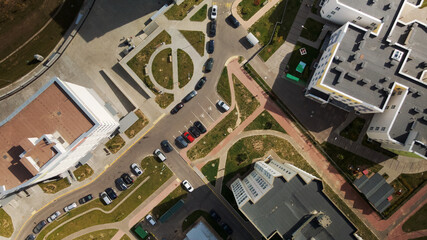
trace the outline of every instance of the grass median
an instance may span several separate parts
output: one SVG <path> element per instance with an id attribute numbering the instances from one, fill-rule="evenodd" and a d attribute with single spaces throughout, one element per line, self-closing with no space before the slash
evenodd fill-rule
<path id="1" fill-rule="evenodd" d="M 128 136 L 126 137 L 132 138 L 138 133 L 146 126 L 148 125 L 149 121 L 147 117 L 143 114 L 141 110 L 138 109 L 135 113 L 138 118 L 138 120 L 130 127 L 125 131 L 125 134 Z"/>
<path id="2" fill-rule="evenodd" d="M 220 76 L 220 78 L 217 84 L 216 88 L 218 93 L 223 100 L 225 102 L 229 105 L 231 105 L 231 93 L 229 81 L 228 76 L 227 67 L 224 67 L 224 68 Z"/>
<path id="3" fill-rule="evenodd" d="M 190 21 L 194 21 L 201 22 L 205 20 L 207 15 L 207 4 L 206 4 L 196 12 L 190 19 Z"/>
<path id="4" fill-rule="evenodd" d="M 286 134 L 286 131 L 280 125 L 271 115 L 268 111 L 264 110 L 261 114 L 256 117 L 244 130 L 244 131 L 259 130 L 273 130 L 281 132 Z"/>
<path id="5" fill-rule="evenodd" d="M 53 194 L 58 192 L 70 186 L 71 185 L 67 178 L 63 178 L 58 180 L 44 183 L 39 183 L 40 188 L 44 191 L 43 192 L 50 194 Z"/>
<path id="6" fill-rule="evenodd" d="M 193 75 L 194 69 L 193 63 L 191 58 L 186 52 L 181 49 L 177 50 L 178 70 L 178 76 L 179 88 L 181 88 L 185 86 L 191 79 Z"/>
<path id="7" fill-rule="evenodd" d="M 210 161 L 203 166 L 201 170 L 201 171 L 210 183 L 214 186 L 215 186 L 217 173 L 218 172 L 219 158 L 211 161 Z"/>
<path id="8" fill-rule="evenodd" d="M 239 114 L 241 122 L 242 122 L 254 112 L 260 105 L 259 101 L 252 94 L 239 80 L 235 75 L 232 75 L 234 87 L 235 95 L 236 102 L 239 109 Z"/>
<path id="9" fill-rule="evenodd" d="M 11 217 L 7 214 L 3 208 L 1 208 L 0 211 L 0 223 L 1 221 L 0 228 L 0 236 L 8 238 L 10 238 L 12 234 L 14 231 L 13 223 Z"/>
<path id="10" fill-rule="evenodd" d="M 129 215 L 133 211 L 173 175 L 173 174 L 166 165 L 157 161 L 153 156 L 145 157 L 141 162 L 141 167 L 144 171 L 143 175 L 137 178 L 132 186 L 127 190 L 121 193 L 113 203 L 105 207 L 98 198 L 67 213 L 57 221 L 55 221 L 47 226 L 37 237 L 37 239 L 45 239 L 49 240 L 62 239 L 73 233 L 92 226 L 108 223 L 121 221 Z M 92 208 L 100 208 L 106 211 L 114 209 L 111 213 L 105 213 L 97 209 Z M 70 221 L 53 231 L 54 228 L 70 219 Z M 136 189 L 137 186 L 145 180 L 145 182 Z M 86 213 L 76 218 L 73 218 L 82 213 Z M 128 197 L 124 200 L 127 195 Z"/>
<path id="11" fill-rule="evenodd" d="M 192 46 L 199 54 L 200 56 L 204 56 L 205 42 L 205 35 L 203 32 L 199 31 L 192 31 L 180 30 L 181 33 Z"/>
<path id="12" fill-rule="evenodd" d="M 105 229 L 103 230 L 95 231 L 81 236 L 73 239 L 74 240 L 89 240 L 106 239 L 112 239 L 112 238 L 118 231 L 118 229 Z"/>
<path id="13" fill-rule="evenodd" d="M 187 15 L 192 8 L 193 10 L 194 5 L 198 5 L 198 4 L 203 1 L 200 0 L 184 0 L 183 2 L 178 5 L 176 3 L 167 11 L 163 14 L 170 20 L 183 20 Z"/>

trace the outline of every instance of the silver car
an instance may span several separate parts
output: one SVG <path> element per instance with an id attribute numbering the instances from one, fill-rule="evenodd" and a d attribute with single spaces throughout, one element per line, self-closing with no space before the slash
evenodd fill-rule
<path id="1" fill-rule="evenodd" d="M 226 112 L 227 111 L 231 108 L 224 102 L 220 100 L 220 101 L 217 102 L 217 104 L 222 110 Z"/>
<path id="2" fill-rule="evenodd" d="M 77 207 L 77 205 L 75 202 L 71 204 L 65 207 L 64 206 L 64 211 L 67 212 Z"/>
<path id="3" fill-rule="evenodd" d="M 61 213 L 59 212 L 61 211 L 56 211 L 56 212 L 52 214 L 52 215 L 47 218 L 47 221 L 50 223 L 59 217 Z"/>

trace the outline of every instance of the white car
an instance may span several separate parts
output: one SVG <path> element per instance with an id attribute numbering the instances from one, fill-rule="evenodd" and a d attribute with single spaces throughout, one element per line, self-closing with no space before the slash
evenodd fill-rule
<path id="1" fill-rule="evenodd" d="M 151 216 L 150 214 L 146 216 L 146 220 L 153 226 L 157 223 L 156 222 L 152 216 L 152 214 Z"/>
<path id="2" fill-rule="evenodd" d="M 191 185 L 187 180 L 184 180 L 182 183 L 182 184 L 186 189 L 188 192 L 192 192 L 194 189 Z"/>
<path id="3" fill-rule="evenodd" d="M 219 100 L 217 103 L 217 104 L 222 110 L 227 111 L 231 108 L 225 103 L 223 101 Z"/>
<path id="4" fill-rule="evenodd" d="M 213 20 L 215 20 L 217 17 L 217 5 L 213 5 L 211 10 L 211 14 L 210 18 Z"/>
<path id="5" fill-rule="evenodd" d="M 64 211 L 67 212 L 77 207 L 77 205 L 75 202 L 71 204 L 65 207 L 64 206 Z"/>
<path id="6" fill-rule="evenodd" d="M 162 153 L 160 149 L 157 149 L 154 151 L 154 155 L 158 157 L 162 162 L 166 160 L 166 156 Z"/>
<path id="7" fill-rule="evenodd" d="M 131 168 L 137 176 L 140 176 L 143 172 L 136 163 L 133 163 L 131 166 Z"/>
<path id="8" fill-rule="evenodd" d="M 53 221 L 60 216 L 61 213 L 59 212 L 61 211 L 57 211 L 54 213 L 49 217 L 48 218 L 47 220 L 49 223 Z"/>

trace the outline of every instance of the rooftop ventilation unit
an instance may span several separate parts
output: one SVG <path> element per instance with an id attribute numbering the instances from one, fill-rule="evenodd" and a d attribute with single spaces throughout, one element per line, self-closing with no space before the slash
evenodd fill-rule
<path id="1" fill-rule="evenodd" d="M 402 60 L 403 53 L 402 51 L 395 49 L 392 54 L 391 57 L 392 60 L 396 60 L 396 61 L 400 62 L 401 58 Z"/>
<path id="2" fill-rule="evenodd" d="M 381 82 L 386 83 L 384 82 L 389 82 L 391 80 L 390 77 L 385 77 L 381 79 Z"/>

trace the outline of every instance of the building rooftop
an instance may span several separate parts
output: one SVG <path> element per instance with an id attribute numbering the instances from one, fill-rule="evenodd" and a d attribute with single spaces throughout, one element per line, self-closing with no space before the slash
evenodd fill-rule
<path id="1" fill-rule="evenodd" d="M 255 164 L 255 170 L 248 175 L 249 178 L 253 172 L 257 172 L 265 179 L 264 181 L 256 180 L 251 183 L 252 187 L 259 190 L 267 182 L 271 182 L 266 177 L 272 176 L 271 181 L 272 186 L 263 189 L 268 189 L 266 192 L 260 193 L 261 197 L 256 199 L 255 204 L 253 200 L 239 201 L 240 194 L 244 193 L 235 188 L 233 192 L 238 199 L 240 209 L 250 220 L 265 237 L 270 237 L 277 231 L 286 239 L 294 237 L 296 239 L 308 239 L 312 238 L 319 239 L 355 239 L 353 235 L 356 229 L 335 206 L 322 191 L 323 187 L 321 181 L 307 173 L 289 164 L 283 164 L 273 160 L 268 165 L 263 162 Z M 322 226 L 320 219 L 328 219 L 328 224 Z M 246 178 L 241 182 L 245 184 Z M 249 188 L 246 184 L 244 188 Z"/>
<path id="2" fill-rule="evenodd" d="M 359 190 L 379 212 L 383 212 L 386 208 L 390 206 L 390 202 L 388 201 L 388 197 L 394 193 L 394 188 L 386 182 L 386 181 L 380 174 L 376 173 L 371 177 L 369 179 L 366 175 L 362 175 L 360 178 L 355 180 L 354 184 Z"/>
<path id="3" fill-rule="evenodd" d="M 62 88 L 55 80 L 51 85 L 35 94 L 35 99 L 31 98 L 9 117 L 1 123 L 0 130 L 0 185 L 5 185 L 7 189 L 17 186 L 34 176 L 37 172 L 37 167 L 41 168 L 56 154 L 55 143 L 49 142 L 44 135 L 48 134 L 56 136 L 59 142 L 66 146 L 70 145 L 80 136 L 91 128 L 94 124 L 82 110 Z M 31 157 L 34 162 L 37 166 L 32 165 L 28 162 L 27 157 Z M 25 151 L 25 157 L 22 155 Z"/>

